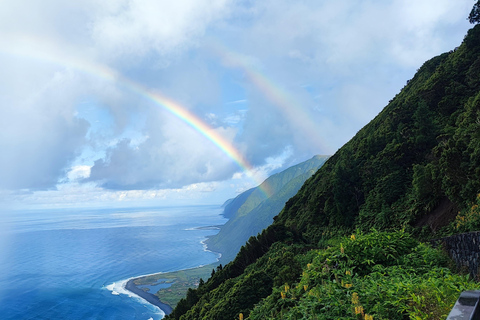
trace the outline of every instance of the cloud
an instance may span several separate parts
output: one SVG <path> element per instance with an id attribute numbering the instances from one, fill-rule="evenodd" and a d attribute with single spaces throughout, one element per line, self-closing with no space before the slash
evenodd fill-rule
<path id="1" fill-rule="evenodd" d="M 191 0 L 165 1 L 145 0 L 121 0 L 117 1 L 108 1 L 102 5 L 103 9 L 98 14 L 92 25 L 92 36 L 103 55 L 117 58 L 132 57 L 140 57 L 144 56 L 152 51 L 163 56 L 180 53 L 190 46 L 195 45 L 197 38 L 203 35 L 208 25 L 224 16 L 228 8 L 228 1 L 224 0 L 205 1 Z"/>
<path id="2" fill-rule="evenodd" d="M 228 27 L 216 30 L 219 41 L 225 43 L 227 47 L 247 57 L 255 57 L 255 63 L 251 63 L 250 67 L 260 71 L 271 83 L 282 84 L 277 88 L 289 96 L 291 112 L 282 112 L 281 107 L 269 98 L 265 88 L 245 79 L 249 104 L 243 131 L 238 139 L 248 145 L 252 162 L 259 164 L 268 156 L 279 154 L 288 145 L 293 147 L 295 155 L 334 152 L 380 111 L 422 64 L 425 60 L 450 49 L 459 44 L 469 26 L 465 18 L 471 5 L 471 1 L 465 0 L 455 2 L 426 0 L 418 1 L 374 1 L 354 2 L 343 0 L 339 1 L 306 1 L 293 3 L 288 1 L 266 1 L 252 4 L 249 10 L 237 10 L 238 15 L 233 17 L 233 21 L 248 21 L 248 23 L 230 23 Z M 316 126 L 315 135 L 311 134 L 313 130 L 305 130 L 307 123 L 303 126 L 295 122 L 303 112 Z M 316 142 L 319 136 L 323 139 L 319 146 Z M 235 65 L 224 65 L 235 70 Z"/>
<path id="3" fill-rule="evenodd" d="M 157 109 L 152 111 L 147 126 L 148 138 L 143 142 L 133 147 L 128 139 L 124 139 L 107 151 L 106 159 L 98 159 L 91 169 L 90 181 L 99 181 L 103 187 L 110 189 L 137 189 L 160 188 L 178 188 L 195 183 L 229 179 L 238 168 L 227 155 L 210 141 L 187 125 L 166 112 Z M 227 132 L 231 129 L 224 129 L 218 128 L 223 136 L 234 136 L 235 132 Z"/>
<path id="4" fill-rule="evenodd" d="M 85 179 L 89 177 L 90 173 L 91 167 L 86 165 L 78 165 L 80 166 L 75 166 L 71 168 L 67 175 L 69 181 L 77 181 L 81 179 Z"/>
<path id="5" fill-rule="evenodd" d="M 88 128 L 87 122 L 74 116 L 72 102 L 69 97 L 76 95 L 75 80 L 69 74 L 61 73 L 56 73 L 52 79 L 41 86 L 35 85 L 29 86 L 32 92 L 23 92 L 24 96 L 20 98 L 16 87 L 11 87 L 12 95 L 4 94 L 0 114 L 0 153 L 0 188 L 9 189 L 42 189 L 55 187 L 59 177 L 63 175 L 73 160 L 78 154 L 84 142 L 84 138 Z"/>
<path id="6" fill-rule="evenodd" d="M 102 57 L 105 64 L 115 59 L 104 58 L 114 55 L 127 59 L 135 58 L 144 59 L 146 54 L 165 54 L 184 51 L 205 29 L 208 24 L 219 17 L 225 7 L 225 1 L 202 2 L 196 1 L 161 2 L 157 1 L 117 1 L 69 3 L 50 0 L 38 4 L 20 0 L 13 2 L 0 4 L 0 64 L 2 68 L 0 93 L 2 98 L 0 108 L 2 130 L 0 140 L 2 155 L 0 159 L 0 188 L 12 189 L 21 188 L 40 189 L 53 188 L 66 174 L 72 164 L 78 162 L 81 149 L 90 146 L 100 155 L 105 152 L 100 149 L 122 139 L 135 139 L 141 131 L 144 108 L 148 104 L 143 96 L 133 94 L 120 84 L 103 79 L 106 75 L 97 59 Z M 168 69 L 163 76 L 167 81 L 154 81 L 153 85 L 160 85 L 173 94 L 189 92 L 189 95 L 178 95 L 180 99 L 191 102 L 195 96 L 195 103 L 208 102 L 215 96 L 215 81 L 207 81 L 202 87 L 197 84 L 210 76 L 199 67 L 186 74 L 185 63 L 180 67 Z M 93 119 L 78 111 L 81 100 L 93 101 L 90 107 L 99 110 L 92 113 L 106 115 L 97 119 L 101 124 L 87 123 Z M 129 64 L 117 66 L 119 73 L 146 74 L 145 69 L 151 70 L 151 66 L 141 64 L 137 70 L 131 70 Z M 142 83 L 150 84 L 148 79 L 138 79 Z M 148 181 L 137 185 L 152 185 Z M 87 134 L 89 126 L 95 128 Z M 172 161 L 165 158 L 166 164 Z M 158 74 L 150 73 L 157 78 Z M 143 154 L 148 157 L 149 151 Z"/>

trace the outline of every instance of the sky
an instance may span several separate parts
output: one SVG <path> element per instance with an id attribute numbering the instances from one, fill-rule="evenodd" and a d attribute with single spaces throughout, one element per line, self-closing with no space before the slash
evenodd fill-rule
<path id="1" fill-rule="evenodd" d="M 276 0 L 106 0 L 102 1 L 6 0 L 0 2 L 0 205 L 4 208 L 111 207 L 219 204 L 260 183 L 270 175 L 319 154 L 331 155 L 380 112 L 426 60 L 457 47 L 470 27 L 466 19 L 474 3 L 470 0 L 304 0 L 298 1 Z"/>

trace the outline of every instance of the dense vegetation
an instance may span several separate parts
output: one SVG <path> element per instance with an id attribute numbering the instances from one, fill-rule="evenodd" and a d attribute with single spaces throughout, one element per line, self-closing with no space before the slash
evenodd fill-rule
<path id="1" fill-rule="evenodd" d="M 404 232 L 374 232 L 367 234 L 354 234 L 326 250 L 316 250 L 312 252 L 313 258 L 304 268 L 299 281 L 293 286 L 285 285 L 274 288 L 272 294 L 255 306 L 248 319 L 262 320 L 269 319 L 371 319 L 402 320 L 407 316 L 411 319 L 445 319 L 455 302 L 460 292 L 477 288 L 478 284 L 468 280 L 467 276 L 453 274 L 447 266 L 449 260 L 442 252 L 420 243 Z"/>
<path id="2" fill-rule="evenodd" d="M 230 262 L 235 256 L 241 247 L 251 236 L 255 236 L 272 223 L 274 218 L 282 209 L 288 199 L 295 195 L 307 179 L 311 177 L 325 162 L 329 157 L 317 155 L 310 159 L 271 176 L 262 183 L 259 187 L 248 190 L 231 200 L 225 205 L 224 216 L 229 218 L 228 222 L 222 226 L 218 234 L 209 238 L 206 242 L 210 250 L 222 253 L 221 263 L 225 263 Z M 265 194 L 264 190 L 268 190 L 269 194 Z"/>
<path id="3" fill-rule="evenodd" d="M 287 203 L 272 225 L 256 237 L 251 237 L 233 261 L 217 271 L 196 290 L 190 290 L 168 319 L 353 319 L 440 319 L 445 316 L 460 291 L 474 285 L 464 277 L 452 274 L 440 252 L 418 242 L 415 238 L 475 229 L 479 227 L 480 157 L 480 26 L 476 26 L 468 32 L 461 47 L 427 61 L 386 108 L 322 166 Z M 354 237 L 338 239 L 339 235 Z"/>

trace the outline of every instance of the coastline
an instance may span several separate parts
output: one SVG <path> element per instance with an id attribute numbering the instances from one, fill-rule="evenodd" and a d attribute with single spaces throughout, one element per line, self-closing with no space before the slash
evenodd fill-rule
<path id="1" fill-rule="evenodd" d="M 123 289 L 143 299 L 149 303 L 159 308 L 165 315 L 169 315 L 174 310 L 170 304 L 161 301 L 158 294 L 165 294 L 167 290 L 171 292 L 173 288 L 175 292 L 182 291 L 181 298 L 184 297 L 188 288 L 192 288 L 198 287 L 198 280 L 201 278 L 209 278 L 211 268 L 215 269 L 222 255 L 220 252 L 213 251 L 208 249 L 208 245 L 204 242 L 208 241 L 208 236 L 200 242 L 205 252 L 210 252 L 217 255 L 216 262 L 205 265 L 201 265 L 191 268 L 168 272 L 161 272 L 139 276 L 125 280 L 122 285 Z M 143 285 L 156 282 L 160 278 L 166 278 L 174 280 L 172 286 L 168 288 L 162 289 L 155 293 L 151 293 L 141 289 L 136 285 Z M 211 225 L 213 226 L 195 227 L 189 230 L 219 230 L 222 225 Z M 171 301 L 171 296 L 165 297 L 174 307 L 180 299 Z M 111 294 L 115 294 L 114 289 Z M 194 279 L 194 283 L 192 283 L 192 279 Z"/>
<path id="2" fill-rule="evenodd" d="M 142 298 L 151 304 L 156 306 L 162 310 L 165 314 L 166 315 L 170 314 L 173 310 L 171 306 L 165 303 L 164 303 L 155 295 L 138 288 L 135 284 L 134 281 L 140 278 L 132 278 L 127 281 L 124 288 L 134 294 Z"/>

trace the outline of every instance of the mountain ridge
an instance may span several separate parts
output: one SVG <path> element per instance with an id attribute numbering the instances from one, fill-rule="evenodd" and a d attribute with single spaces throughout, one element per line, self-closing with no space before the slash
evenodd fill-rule
<path id="1" fill-rule="evenodd" d="M 225 263 L 231 261 L 244 243 L 252 236 L 255 236 L 273 222 L 273 217 L 279 213 L 288 199 L 295 195 L 305 181 L 307 179 L 314 174 L 319 167 L 328 159 L 328 156 L 320 155 L 316 155 L 310 159 L 286 169 L 269 177 L 259 186 L 246 191 L 230 201 L 225 207 L 224 212 L 224 216 L 229 218 L 226 224 L 221 227 L 219 233 L 208 238 L 205 242 L 209 250 L 222 253 L 221 263 Z M 272 194 L 268 199 L 262 189 L 266 189 L 271 190 Z"/>

